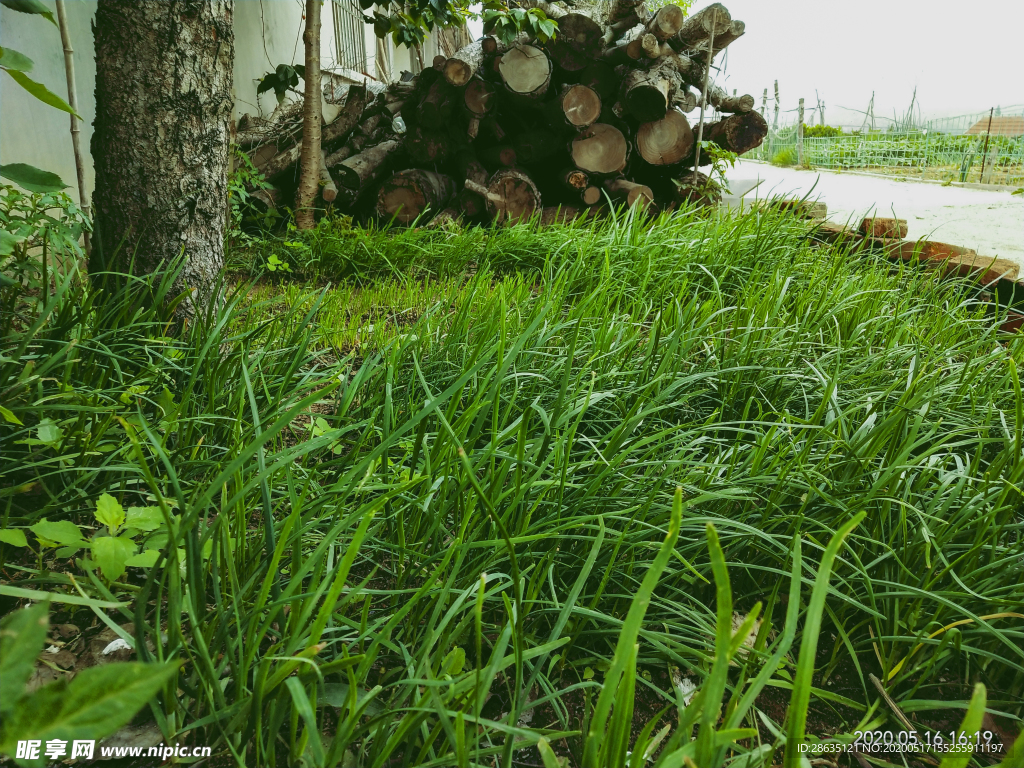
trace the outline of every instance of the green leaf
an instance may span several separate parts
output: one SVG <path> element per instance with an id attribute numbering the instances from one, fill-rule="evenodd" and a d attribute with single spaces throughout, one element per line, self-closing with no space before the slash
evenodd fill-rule
<path id="1" fill-rule="evenodd" d="M 987 694 L 984 684 L 976 682 L 971 699 L 958 733 L 970 735 L 981 730 L 986 707 Z M 971 760 L 972 754 L 970 750 L 962 752 L 952 752 L 947 754 L 940 763 L 940 768 L 965 768 Z"/>
<path id="2" fill-rule="evenodd" d="M 0 177 L 7 178 L 30 192 L 47 193 L 58 192 L 68 187 L 58 175 L 34 167 L 23 163 L 15 163 L 6 165 L 0 165 Z"/>
<path id="3" fill-rule="evenodd" d="M 154 549 L 148 549 L 143 552 L 132 556 L 125 561 L 125 565 L 131 567 L 151 568 L 155 565 L 160 555 L 160 550 Z"/>
<path id="4" fill-rule="evenodd" d="M 6 256 L 11 255 L 14 251 L 14 247 L 19 243 L 25 240 L 25 236 L 17 236 L 4 230 L 0 230 L 0 256 Z M 10 412 L 4 409 L 6 414 Z M 10 283 L 14 284 L 15 280 Z"/>
<path id="5" fill-rule="evenodd" d="M 81 670 L 69 684 L 63 679 L 40 689 L 21 702 L 10 718 L 5 719 L 4 743 L 0 744 L 0 752 L 12 753 L 15 739 L 64 740 L 84 739 L 97 740 L 104 738 L 129 722 L 140 709 L 148 703 L 177 669 L 177 663 L 151 664 L 131 662 L 110 664 Z"/>
<path id="6" fill-rule="evenodd" d="M 51 419 L 45 418 L 39 422 L 37 429 L 37 437 L 38 441 L 44 444 L 53 446 L 59 443 L 63 436 L 63 430 Z"/>
<path id="7" fill-rule="evenodd" d="M 49 602 L 41 602 L 24 609 L 12 611 L 0 621 L 0 713 L 6 714 L 14 709 L 23 695 L 25 685 L 31 675 L 36 657 L 42 649 L 48 629 Z"/>
<path id="8" fill-rule="evenodd" d="M 70 521 L 65 520 L 53 522 L 44 519 L 28 528 L 39 537 L 64 545 L 73 545 L 83 543 L 84 538 L 79 527 Z"/>
<path id="9" fill-rule="evenodd" d="M 72 595 L 14 587 L 0 583 L 0 594 L 11 597 L 38 601 L 45 600 L 56 603 L 76 605 L 83 605 L 98 608 L 112 608 L 117 609 L 128 608 L 127 604 Z"/>
<path id="10" fill-rule="evenodd" d="M 0 0 L 0 4 L 14 11 L 30 14 L 34 14 L 43 16 L 56 26 L 58 26 L 52 12 L 39 0 Z"/>
<path id="11" fill-rule="evenodd" d="M 104 575 L 109 581 L 113 581 L 124 574 L 127 562 L 135 553 L 136 545 L 129 537 L 101 537 L 93 540 L 92 545 L 93 557 Z"/>
<path id="12" fill-rule="evenodd" d="M 20 53 L 9 48 L 4 48 L 0 47 L 0 67 L 10 70 L 22 71 L 23 72 L 31 71 L 33 64 L 32 60 Z"/>
<path id="13" fill-rule="evenodd" d="M 2 406 L 0 406 L 0 416 L 9 423 L 15 424 L 24 426 L 23 424 L 13 412 Z M 0 256 L 5 255 L 9 255 L 8 253 L 4 253 L 2 246 L 4 240 L 4 236 L 9 234 L 5 232 L 0 232 Z"/>
<path id="14" fill-rule="evenodd" d="M 27 539 L 23 530 L 15 528 L 13 529 L 0 529 L 0 541 L 15 547 L 28 547 Z"/>
<path id="15" fill-rule="evenodd" d="M 111 535 L 113 537 L 125 522 L 125 513 L 121 504 L 110 494 L 104 493 L 98 499 L 95 513 L 95 517 L 101 524 L 106 525 Z"/>
<path id="16" fill-rule="evenodd" d="M 82 117 L 76 112 L 61 98 L 52 92 L 41 83 L 34 81 L 22 72 L 14 70 L 4 70 L 17 82 L 32 95 L 44 103 L 78 117 L 81 121 Z"/>
<path id="17" fill-rule="evenodd" d="M 151 532 L 164 526 L 164 519 L 159 507 L 151 506 L 145 507 L 129 507 L 125 521 L 125 527 L 147 532 Z"/>

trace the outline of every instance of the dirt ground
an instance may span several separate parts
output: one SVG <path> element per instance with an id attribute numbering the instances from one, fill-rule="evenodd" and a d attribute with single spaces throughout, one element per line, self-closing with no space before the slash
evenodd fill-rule
<path id="1" fill-rule="evenodd" d="M 777 167 L 759 162 L 740 160 L 727 176 L 732 190 L 740 195 L 761 179 L 760 187 L 745 195 L 745 201 L 772 196 L 801 197 L 808 195 L 827 203 L 829 220 L 840 224 L 850 221 L 855 225 L 873 209 L 877 216 L 895 216 L 908 220 L 908 239 L 927 238 L 976 249 L 979 254 L 1010 259 L 1020 264 L 1024 276 L 1024 195 L 1011 195 L 1009 191 L 993 191 L 866 176 L 827 170 L 808 171 Z"/>

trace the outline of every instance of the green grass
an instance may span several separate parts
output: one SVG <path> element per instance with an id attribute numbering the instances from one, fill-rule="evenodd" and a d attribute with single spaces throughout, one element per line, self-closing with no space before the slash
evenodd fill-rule
<path id="1" fill-rule="evenodd" d="M 169 741 L 209 744 L 244 765 L 554 765 L 565 754 L 573 765 L 653 765 L 792 764 L 792 743 L 828 721 L 845 740 L 858 727 L 900 728 L 868 678 L 878 676 L 897 706 L 923 729 L 959 720 L 979 682 L 990 709 L 1020 728 L 1024 682 L 1021 569 L 1024 410 L 1018 372 L 1024 341 L 1001 333 L 965 284 L 866 255 L 808 248 L 803 223 L 763 211 L 736 218 L 663 217 L 653 224 L 627 218 L 539 230 L 361 232 L 330 221 L 307 237 L 234 254 L 234 269 L 257 268 L 269 253 L 287 251 L 295 274 L 306 281 L 343 280 L 314 291 L 293 283 L 240 284 L 225 303 L 179 332 L 153 295 L 171 278 L 127 282 L 111 275 L 104 295 L 69 278 L 42 311 L 5 303 L 15 317 L 0 360 L 0 398 L 16 420 L 2 424 L 4 526 L 27 526 L 46 516 L 89 524 L 99 494 L 113 493 L 124 506 L 155 504 L 174 514 L 166 555 L 178 559 L 109 584 L 88 563 L 57 560 L 51 549 L 29 562 L 3 550 L 19 586 L 61 592 L 75 579 L 89 595 L 124 603 L 112 620 L 133 622 L 139 655 L 184 662 L 152 710 Z M 732 632 L 731 618 L 757 612 L 751 648 Z M 676 669 L 701 689 L 688 705 L 671 681 Z M 788 721 L 763 696 L 779 689 L 794 705 Z M 32 443 L 44 418 L 61 428 L 56 440 Z"/>

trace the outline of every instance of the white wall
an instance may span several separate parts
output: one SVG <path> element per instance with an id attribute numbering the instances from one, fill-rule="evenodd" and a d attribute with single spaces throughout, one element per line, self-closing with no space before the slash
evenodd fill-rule
<path id="1" fill-rule="evenodd" d="M 235 118 L 246 112 L 270 114 L 277 103 L 272 91 L 256 98 L 256 82 L 280 63 L 303 63 L 302 33 L 304 0 L 236 0 L 234 13 L 235 59 L 234 71 Z M 58 174 L 71 187 L 68 191 L 77 202 L 78 194 L 68 115 L 46 105 L 28 94 L 6 74 L 0 73 L 0 164 L 24 162 Z M 35 66 L 30 75 L 63 98 L 68 95 L 59 29 L 42 17 L 15 12 L 0 6 L 0 47 L 9 47 L 31 57 Z M 96 0 L 69 0 L 66 4 L 74 57 L 80 114 L 85 119 L 81 126 L 82 149 L 86 157 L 86 184 L 91 191 L 94 177 L 89 149 L 95 110 L 95 68 L 92 25 L 96 9 Z M 338 60 L 330 2 L 322 7 L 322 67 L 332 69 Z M 368 75 L 376 74 L 374 58 L 376 39 L 369 24 L 365 27 Z M 393 76 L 410 67 L 408 51 L 401 47 L 392 58 Z M 53 10 L 55 0 L 43 0 Z"/>

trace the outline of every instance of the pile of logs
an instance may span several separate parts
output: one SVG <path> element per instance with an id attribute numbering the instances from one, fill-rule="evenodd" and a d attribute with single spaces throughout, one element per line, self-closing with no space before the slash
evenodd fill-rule
<path id="1" fill-rule="evenodd" d="M 642 205 L 651 210 L 670 209 L 684 202 L 709 200 L 707 177 L 693 168 L 712 164 L 707 152 L 697 153 L 699 137 L 739 155 L 758 147 L 768 130 L 750 95 L 730 95 L 712 83 L 713 58 L 744 34 L 744 24 L 717 2 L 687 17 L 677 5 L 667 5 L 649 14 L 640 0 L 603 0 L 588 8 L 538 0 L 520 0 L 521 7 L 538 7 L 559 24 L 557 36 L 543 44 L 525 35 L 507 45 L 488 35 L 447 57 L 437 56 L 431 67 L 387 86 L 372 84 L 325 87 L 322 170 L 322 200 L 360 218 L 405 224 L 429 221 L 505 222 L 519 220 L 543 209 L 543 220 L 582 215 L 613 204 Z M 285 203 L 295 185 L 301 140 L 301 107 L 290 107 L 268 121 L 242 118 L 237 141 L 276 188 L 259 194 L 267 206 Z M 697 111 L 719 114 L 716 122 L 698 123 Z"/>

